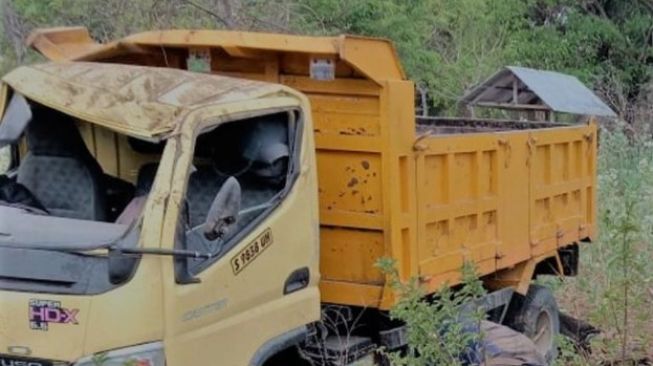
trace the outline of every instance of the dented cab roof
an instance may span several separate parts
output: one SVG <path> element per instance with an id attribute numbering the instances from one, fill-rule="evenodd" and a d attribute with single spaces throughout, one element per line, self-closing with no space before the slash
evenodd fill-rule
<path id="1" fill-rule="evenodd" d="M 31 100 L 83 120 L 127 134 L 152 139 L 162 136 L 172 131 L 183 121 L 186 114 L 193 110 L 212 105 L 233 103 L 282 94 L 292 94 L 287 87 L 275 84 L 166 68 L 85 62 L 50 62 L 29 66 L 18 67 L 1 79 L 13 89 Z"/>

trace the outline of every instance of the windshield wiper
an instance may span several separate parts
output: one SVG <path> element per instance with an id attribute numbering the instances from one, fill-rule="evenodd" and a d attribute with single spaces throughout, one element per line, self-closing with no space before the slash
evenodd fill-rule
<path id="1" fill-rule="evenodd" d="M 185 258 L 210 259 L 220 255 L 222 251 L 202 251 L 182 249 L 145 248 L 135 246 L 137 232 L 127 226 L 92 222 L 84 222 L 85 225 L 93 225 L 93 234 L 86 235 L 83 239 L 78 235 L 76 239 L 64 239 L 60 236 L 54 235 L 58 238 L 53 240 L 52 233 L 45 232 L 42 237 L 34 235 L 32 226 L 43 226 L 47 224 L 52 227 L 62 227 L 69 228 L 73 225 L 79 225 L 79 221 L 50 216 L 43 216 L 39 215 L 30 217 L 30 220 L 38 222 L 27 223 L 24 219 L 18 220 L 15 213 L 27 209 L 23 207 L 13 207 L 14 212 L 8 212 L 5 220 L 6 231 L 0 226 L 0 248 L 41 250 L 57 252 L 80 253 L 90 252 L 98 250 L 106 250 L 114 254 L 135 255 L 160 255 Z M 244 215 L 267 209 L 273 206 L 281 195 L 277 194 L 266 202 L 239 211 L 238 216 Z M 23 231 L 30 231 L 30 238 L 24 237 L 18 233 L 21 239 L 16 238 L 16 228 L 28 225 Z M 99 230 L 105 232 L 100 238 L 96 237 Z"/>
<path id="2" fill-rule="evenodd" d="M 208 259 L 213 258 L 215 255 L 209 252 L 204 252 L 181 249 L 172 249 L 150 248 L 146 248 L 136 247 L 130 248 L 115 246 L 108 248 L 110 252 L 117 254 L 133 255 L 137 255 L 139 256 L 144 254 L 168 256 L 189 258 Z"/>
<path id="3" fill-rule="evenodd" d="M 78 253 L 90 252 L 105 249 L 116 254 L 135 255 L 141 255 L 145 254 L 192 258 L 209 259 L 215 257 L 214 253 L 195 251 L 190 250 L 176 249 L 147 248 L 135 247 L 127 247 L 115 245 L 76 246 L 62 246 L 42 244 L 25 243 L 16 243 L 12 242 L 4 243 L 0 242 L 0 248 L 17 249 L 40 250 L 57 252 Z M 10 236 L 10 234 L 0 232 L 0 237 L 5 236 Z"/>

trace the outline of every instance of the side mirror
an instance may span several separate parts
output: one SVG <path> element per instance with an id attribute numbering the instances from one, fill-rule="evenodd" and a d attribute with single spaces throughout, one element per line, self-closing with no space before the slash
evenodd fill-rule
<path id="1" fill-rule="evenodd" d="M 204 235 L 206 239 L 212 241 L 224 237 L 232 228 L 236 224 L 241 204 L 241 188 L 236 178 L 230 176 L 224 183 L 217 194 L 208 212 L 206 220 L 203 226 Z"/>

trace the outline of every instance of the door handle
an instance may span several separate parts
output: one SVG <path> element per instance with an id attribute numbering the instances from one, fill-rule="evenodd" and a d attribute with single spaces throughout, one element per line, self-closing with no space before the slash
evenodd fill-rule
<path id="1" fill-rule="evenodd" d="M 296 292 L 307 287 L 310 281 L 310 271 L 308 267 L 304 267 L 294 271 L 289 275 L 284 284 L 284 290 L 283 294 L 286 295 Z"/>

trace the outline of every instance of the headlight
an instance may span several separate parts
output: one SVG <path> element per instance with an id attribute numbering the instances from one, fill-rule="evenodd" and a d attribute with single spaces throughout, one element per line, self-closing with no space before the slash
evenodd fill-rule
<path id="1" fill-rule="evenodd" d="M 161 366 L 165 366 L 165 360 L 162 342 L 155 342 L 131 347 L 123 348 L 106 352 L 98 353 L 92 356 L 85 357 L 77 361 L 73 366 Z"/>

